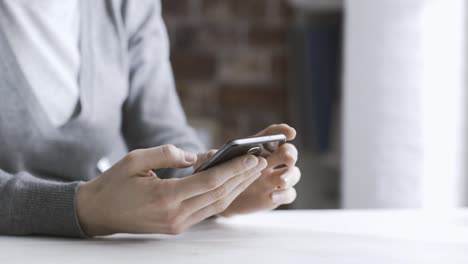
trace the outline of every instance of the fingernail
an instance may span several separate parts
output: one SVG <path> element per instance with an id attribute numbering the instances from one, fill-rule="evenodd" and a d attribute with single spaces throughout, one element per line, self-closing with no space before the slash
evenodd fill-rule
<path id="1" fill-rule="evenodd" d="M 282 199 L 282 195 L 278 193 L 273 193 L 272 195 L 272 199 L 273 203 L 281 203 Z"/>
<path id="2" fill-rule="evenodd" d="M 257 165 L 258 161 L 258 158 L 257 158 L 253 156 L 248 156 L 245 160 L 245 165 L 249 168 L 251 168 Z"/>
<path id="3" fill-rule="evenodd" d="M 192 163 L 196 161 L 197 159 L 197 158 L 196 154 L 189 152 L 185 152 L 184 154 L 184 158 L 186 162 Z"/>

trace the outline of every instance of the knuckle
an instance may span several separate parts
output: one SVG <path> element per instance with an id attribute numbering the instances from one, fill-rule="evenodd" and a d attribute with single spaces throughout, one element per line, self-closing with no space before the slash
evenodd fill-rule
<path id="1" fill-rule="evenodd" d="M 300 169 L 298 168 L 300 167 L 295 166 L 293 168 L 292 166 L 292 170 L 291 168 L 293 174 L 294 174 L 300 179 L 302 175 L 302 173 Z"/>
<path id="2" fill-rule="evenodd" d="M 222 203 L 221 207 L 222 211 L 225 211 L 229 206 L 231 202 L 227 200 L 224 200 Z"/>
<path id="3" fill-rule="evenodd" d="M 291 156 L 296 157 L 298 156 L 298 151 L 296 147 L 292 144 L 288 143 L 285 143 L 282 147 L 285 151 L 291 155 Z"/>
<path id="4" fill-rule="evenodd" d="M 204 184 L 207 188 L 212 189 L 216 189 L 220 184 L 220 180 L 216 177 L 207 177 Z"/>
<path id="5" fill-rule="evenodd" d="M 158 207 L 158 209 L 163 209 L 160 213 L 159 217 L 164 225 L 169 225 L 171 223 L 174 213 L 173 214 L 172 210 L 167 210 L 169 209 L 165 208 Z"/>
<path id="6" fill-rule="evenodd" d="M 167 144 L 162 146 L 162 152 L 164 156 L 168 159 L 175 157 L 178 155 L 178 148 L 171 144 Z"/>
<path id="7" fill-rule="evenodd" d="M 171 211 L 178 210 L 180 203 L 173 195 L 169 195 L 165 192 L 161 191 L 156 191 L 158 192 L 154 192 L 153 196 L 156 206 L 160 209 Z"/>
<path id="8" fill-rule="evenodd" d="M 149 190 L 151 196 L 153 201 L 159 206 L 163 207 L 167 207 L 170 203 L 170 198 L 167 192 L 166 193 L 167 184 L 156 183 L 155 182 Z"/>
<path id="9" fill-rule="evenodd" d="M 225 211 L 229 205 L 228 201 L 224 200 L 221 200 L 215 204 L 215 208 L 214 209 L 216 214 L 219 214 Z"/>
<path id="10" fill-rule="evenodd" d="M 282 189 L 286 187 L 287 183 L 287 178 L 282 176 L 284 174 L 279 174 L 272 177 L 270 177 L 266 186 L 266 187 L 270 187 L 269 188 L 273 186 L 274 188 L 278 188 Z"/>
<path id="11" fill-rule="evenodd" d="M 181 234 L 183 231 L 183 229 L 181 225 L 177 223 L 172 223 L 167 226 L 167 233 L 175 235 Z"/>
<path id="12" fill-rule="evenodd" d="M 132 164 L 136 162 L 142 151 L 143 150 L 138 149 L 137 150 L 133 150 L 128 153 L 125 157 L 125 161 Z"/>
<path id="13" fill-rule="evenodd" d="M 271 125 L 270 124 L 269 129 L 271 129 L 278 130 L 283 128 L 287 128 L 290 126 L 285 123 L 276 123 Z"/>
<path id="14" fill-rule="evenodd" d="M 297 157 L 298 155 L 298 151 L 295 145 L 294 145 L 290 143 L 286 143 L 286 144 L 293 155 L 293 156 Z"/>
<path id="15" fill-rule="evenodd" d="M 181 184 L 180 185 L 181 179 L 179 178 L 174 178 L 170 179 L 166 179 L 161 182 L 165 184 L 160 184 L 160 193 L 164 194 L 164 198 L 168 200 L 173 204 L 181 204 L 179 203 L 183 200 L 181 197 L 181 191 L 179 187 Z"/>
<path id="16" fill-rule="evenodd" d="M 171 220 L 173 225 L 176 227 L 180 228 L 182 227 L 183 219 L 182 215 L 180 214 L 175 214 L 177 215 L 173 216 L 172 220 Z"/>
<path id="17" fill-rule="evenodd" d="M 232 173 L 236 175 L 242 173 L 244 173 L 249 170 L 249 168 L 244 160 L 239 158 L 236 162 L 234 167 L 233 168 Z M 245 159 L 249 159 L 251 155 L 247 155 L 245 158 Z"/>
<path id="18" fill-rule="evenodd" d="M 176 210 L 168 210 L 164 216 L 163 220 L 167 229 L 168 233 L 173 234 L 180 234 L 183 230 L 182 226 L 183 220 L 183 219 L 180 213 Z"/>
<path id="19" fill-rule="evenodd" d="M 278 183 L 278 184 L 281 188 L 285 188 L 287 185 L 288 181 L 286 177 L 280 177 Z"/>
<path id="20" fill-rule="evenodd" d="M 166 209 L 167 210 L 172 208 L 173 207 L 173 203 L 172 202 L 168 197 L 163 195 L 157 194 L 155 197 L 155 199 L 157 199 L 159 207 L 162 209 Z"/>
<path id="21" fill-rule="evenodd" d="M 237 175 L 244 173 L 248 171 L 253 168 L 247 165 L 245 161 L 252 158 L 257 160 L 257 166 L 258 164 L 258 157 L 257 157 L 253 155 L 246 155 L 244 156 L 238 157 L 223 164 L 224 168 L 225 168 L 223 173 L 230 176 L 228 177 L 231 178 Z"/>
<path id="22" fill-rule="evenodd" d="M 247 159 L 257 159 L 257 166 L 260 161 L 257 156 L 249 154 L 244 157 L 237 159 L 237 161 L 235 169 L 233 172 L 236 174 L 237 174 L 248 171 L 248 170 L 253 169 L 247 165 L 246 162 L 243 162 Z"/>
<path id="23" fill-rule="evenodd" d="M 297 197 L 297 193 L 295 189 L 293 188 L 291 188 L 289 192 L 290 192 L 289 198 L 285 203 L 285 204 L 289 204 L 293 203 L 296 199 Z"/>
<path id="24" fill-rule="evenodd" d="M 211 198 L 214 200 L 218 200 L 224 197 L 225 196 L 227 191 L 225 187 L 224 186 L 220 186 L 211 192 Z"/>
<path id="25" fill-rule="evenodd" d="M 294 164 L 296 161 L 296 157 L 297 155 L 292 150 L 288 148 L 284 148 L 282 152 L 282 157 L 285 163 L 290 164 Z"/>
<path id="26" fill-rule="evenodd" d="M 164 201 L 159 201 L 156 206 L 157 208 L 161 212 L 163 221 L 166 222 L 170 222 L 177 216 L 178 212 L 178 208 L 172 204 L 168 201 L 166 200 L 162 200 Z"/>
<path id="27" fill-rule="evenodd" d="M 285 164 L 290 165 L 295 163 L 295 161 L 294 157 L 289 154 L 290 153 L 286 153 L 284 154 L 282 159 Z"/>
<path id="28" fill-rule="evenodd" d="M 219 214 L 225 218 L 231 218 L 237 214 L 235 212 L 231 212 L 229 210 L 225 211 Z"/>

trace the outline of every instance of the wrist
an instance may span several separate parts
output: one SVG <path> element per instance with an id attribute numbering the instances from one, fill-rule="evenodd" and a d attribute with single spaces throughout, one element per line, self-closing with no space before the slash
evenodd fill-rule
<path id="1" fill-rule="evenodd" d="M 93 181 L 80 183 L 78 190 L 76 199 L 77 213 L 77 217 L 81 228 L 84 233 L 89 236 L 101 235 L 106 234 L 105 230 L 102 226 L 103 221 L 100 220 L 99 213 L 99 206 L 96 205 L 97 190 Z"/>

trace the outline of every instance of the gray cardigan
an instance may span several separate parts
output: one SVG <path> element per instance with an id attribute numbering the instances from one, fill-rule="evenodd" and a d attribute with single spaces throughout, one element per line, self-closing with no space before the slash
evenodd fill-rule
<path id="1" fill-rule="evenodd" d="M 21 70 L 4 33 L 0 31 L 0 234 L 16 235 L 37 234 L 68 236 L 83 236 L 76 215 L 75 198 L 79 183 L 96 177 L 100 174 L 96 165 L 104 156 L 115 162 L 131 149 L 150 147 L 170 143 L 198 153 L 202 148 L 192 129 L 188 126 L 175 89 L 169 59 L 167 35 L 161 16 L 160 0 L 82 0 L 82 33 L 81 42 L 82 68 L 80 79 L 80 110 L 69 122 L 57 128 L 52 125 L 33 93 Z M 191 171 L 166 170 L 159 172 L 162 177 L 181 176 Z"/>

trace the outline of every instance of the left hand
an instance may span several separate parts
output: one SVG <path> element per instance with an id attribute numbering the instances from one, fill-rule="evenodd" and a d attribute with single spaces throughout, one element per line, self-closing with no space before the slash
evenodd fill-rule
<path id="1" fill-rule="evenodd" d="M 300 169 L 295 165 L 298 157 L 298 152 L 295 146 L 289 143 L 286 143 L 279 146 L 278 144 L 266 144 L 264 147 L 265 151 L 261 154 L 268 161 L 268 166 L 262 171 L 262 175 L 235 199 L 220 216 L 230 216 L 274 209 L 281 205 L 292 203 L 296 198 L 296 191 L 294 187 L 299 181 L 301 176 Z M 289 142 L 296 137 L 296 131 L 291 127 L 285 124 L 280 124 L 270 126 L 256 134 L 255 136 L 260 136 L 278 134 L 284 134 Z M 199 155 L 198 165 L 211 156 L 217 151 L 212 150 L 204 154 Z"/>

